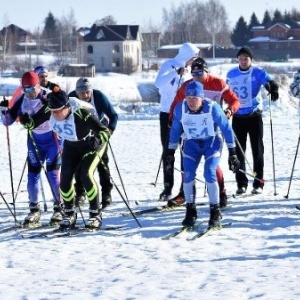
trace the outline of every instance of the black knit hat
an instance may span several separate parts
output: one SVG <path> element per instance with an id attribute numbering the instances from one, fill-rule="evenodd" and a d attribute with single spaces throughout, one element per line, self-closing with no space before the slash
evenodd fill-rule
<path id="1" fill-rule="evenodd" d="M 192 70 L 196 67 L 200 70 L 202 70 L 208 73 L 208 67 L 207 63 L 203 58 L 199 57 L 198 58 L 194 60 L 191 66 L 191 70 Z"/>
<path id="2" fill-rule="evenodd" d="M 249 50 L 251 49 L 247 47 L 244 47 L 240 48 L 240 49 L 237 54 L 237 57 L 242 54 L 249 57 L 252 61 L 253 57 L 253 55 L 251 50 Z"/>
<path id="3" fill-rule="evenodd" d="M 65 91 L 62 90 L 58 88 L 53 91 L 54 92 L 49 93 L 47 97 L 48 101 L 48 107 L 52 110 L 59 110 L 68 105 L 69 100 L 68 96 Z"/>

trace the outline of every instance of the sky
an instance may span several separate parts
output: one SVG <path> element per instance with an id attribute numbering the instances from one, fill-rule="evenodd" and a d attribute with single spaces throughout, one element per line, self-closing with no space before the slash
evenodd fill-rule
<path id="1" fill-rule="evenodd" d="M 99 1 L 91 0 L 53 0 L 49 2 L 38 3 L 34 0 L 20 1 L 12 0 L 14 1 L 6 1 L 5 6 L 1 7 L 0 22 L 1 28 L 6 25 L 7 20 L 26 30 L 34 31 L 39 27 L 43 27 L 44 21 L 50 10 L 56 17 L 69 16 L 72 7 L 79 27 L 86 26 L 91 26 L 95 21 L 108 15 L 112 15 L 120 25 L 125 24 L 136 24 L 146 28 L 150 20 L 152 24 L 160 25 L 162 21 L 162 12 L 163 8 L 170 10 L 172 2 L 177 8 L 183 0 L 158 0 L 150 1 L 130 0 Z M 227 14 L 232 28 L 242 14 L 248 23 L 254 10 L 260 22 L 262 20 L 265 10 L 273 11 L 277 8 L 281 11 L 289 10 L 298 5 L 298 1 L 294 0 L 290 0 L 286 2 L 281 0 L 265 1 L 261 0 L 243 1 L 241 5 L 241 0 L 219 0 L 223 4 L 227 12 Z"/>
<path id="2" fill-rule="evenodd" d="M 186 241 L 194 233 L 187 233 L 167 241 L 161 238 L 179 229 L 185 214 L 185 208 L 170 211 L 137 216 L 141 229 L 131 216 L 122 216 L 129 211 L 115 187 L 112 191 L 113 204 L 103 212 L 103 226 L 122 225 L 123 229 L 112 231 L 100 231 L 93 234 L 81 234 L 73 237 L 28 239 L 21 237 L 38 231 L 13 231 L 1 233 L 3 229 L 13 225 L 15 221 L 0 198 L 0 299 L 15 300 L 85 300 L 130 300 L 204 299 L 215 300 L 300 300 L 299 280 L 300 236 L 300 211 L 295 209 L 295 205 L 300 203 L 300 157 L 297 158 L 289 192 L 288 187 L 299 134 L 299 117 L 295 100 L 289 97 L 287 85 L 281 85 L 279 101 L 270 104 L 264 93 L 264 98 L 265 185 L 263 194 L 237 199 L 229 198 L 229 209 L 222 212 L 222 223 L 232 222 L 231 227 L 193 241 Z M 109 151 L 111 175 L 124 197 L 123 189 L 116 165 L 122 178 L 130 206 L 133 211 L 161 205 L 156 199 L 163 189 L 161 169 L 155 188 L 152 184 L 155 180 L 161 155 L 159 132 L 158 105 L 144 105 L 157 109 L 153 119 L 148 119 L 149 111 L 133 114 L 120 109 L 122 102 L 117 106 L 120 120 L 110 141 L 114 159 Z M 26 175 L 20 180 L 26 154 L 26 130 L 19 124 L 14 124 L 7 129 L 0 122 L 0 189 L 8 202 L 12 202 L 8 149 L 9 138 L 12 161 L 12 173 L 15 191 L 20 181 L 20 192 L 16 200 L 17 220 L 22 221 L 28 212 L 26 185 Z M 231 195 L 236 189 L 234 174 L 228 170 L 228 153 L 225 146 L 220 165 L 223 170 L 227 194 Z M 208 198 L 204 194 L 204 184 L 197 182 L 197 203 L 205 204 L 198 207 L 198 222 L 209 219 Z M 41 221 L 47 224 L 52 213 L 51 193 L 47 182 L 42 174 L 48 211 L 42 213 Z M 220 74 L 236 65 L 229 64 L 210 67 L 211 72 Z M 117 80 L 110 80 L 106 84 L 114 88 L 122 82 L 126 85 L 125 76 L 119 76 Z M 174 195 L 179 191 L 181 173 L 175 171 Z M 197 178 L 203 180 L 203 161 L 198 168 Z M 274 139 L 274 157 L 271 148 L 271 119 Z M 88 205 L 82 206 L 83 218 L 88 217 Z M 252 165 L 251 152 L 248 147 L 246 153 L 248 161 Z M 175 166 L 179 169 L 180 159 L 176 150 Z M 131 90 L 123 89 L 122 94 L 130 94 Z M 84 224 L 80 216 L 77 222 L 79 226 Z M 273 179 L 273 161 L 275 168 L 275 183 Z M 73 85 L 76 78 L 69 78 Z M 204 222 L 199 230 L 207 227 Z M 54 83 L 60 78 L 53 78 Z"/>

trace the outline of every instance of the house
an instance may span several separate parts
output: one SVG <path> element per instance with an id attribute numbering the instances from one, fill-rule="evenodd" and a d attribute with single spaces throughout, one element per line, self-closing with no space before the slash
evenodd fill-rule
<path id="1" fill-rule="evenodd" d="M 300 23 L 292 20 L 286 20 L 281 22 L 273 22 L 266 26 L 255 26 L 251 29 L 253 36 L 248 42 L 249 46 L 254 50 L 255 57 L 264 60 L 288 60 L 288 58 L 299 58 L 300 48 Z"/>
<path id="2" fill-rule="evenodd" d="M 31 42 L 31 34 L 28 32 L 17 26 L 13 24 L 11 24 L 8 26 L 3 28 L 0 32 L 0 44 L 1 48 L 7 52 L 13 52 L 19 50 L 20 45 Z"/>
<path id="3" fill-rule="evenodd" d="M 140 72 L 142 69 L 142 45 L 141 47 L 142 37 L 138 25 L 103 25 L 99 26 L 95 24 L 90 28 L 90 32 L 82 37 L 82 51 L 83 63 L 90 65 L 95 65 L 96 72 L 112 72 L 129 74 L 133 72 Z"/>

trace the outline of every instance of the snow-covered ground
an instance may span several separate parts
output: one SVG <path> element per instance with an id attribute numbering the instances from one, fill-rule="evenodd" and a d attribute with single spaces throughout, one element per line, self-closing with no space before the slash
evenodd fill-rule
<path id="1" fill-rule="evenodd" d="M 101 231 L 91 235 L 82 234 L 75 237 L 23 239 L 19 232 L 0 233 L 0 298 L 17 300 L 48 299 L 189 299 L 218 299 L 227 300 L 261 299 L 265 300 L 300 299 L 299 279 L 300 238 L 299 229 L 300 212 L 294 208 L 299 201 L 300 160 L 296 158 L 295 168 L 289 192 L 289 181 L 299 139 L 298 101 L 288 95 L 288 88 L 284 85 L 280 92 L 280 100 L 270 105 L 266 95 L 264 100 L 265 184 L 264 194 L 241 199 L 229 199 L 230 206 L 223 214 L 223 222 L 233 222 L 231 227 L 191 242 L 186 240 L 190 232 L 167 241 L 160 238 L 179 228 L 185 213 L 183 209 L 137 216 L 141 229 L 132 216 L 122 216 L 128 210 L 116 188 L 113 189 L 113 205 L 103 212 L 103 225 L 124 225 L 124 229 L 113 231 Z M 158 105 L 142 104 L 142 110 L 134 114 L 128 107 L 129 103 L 115 103 L 121 118 L 111 141 L 114 156 L 110 155 L 110 163 L 113 179 L 124 196 L 119 170 L 132 211 L 159 205 L 156 199 L 163 189 L 161 171 L 155 188 L 151 183 L 155 181 L 161 153 L 159 137 Z M 13 124 L 7 133 L 5 126 L 0 125 L 0 178 L 1 182 L 0 189 L 7 201 L 11 202 L 11 183 L 7 140 L 10 144 L 14 190 L 18 187 L 26 154 L 26 131 L 18 124 Z M 16 201 L 17 220 L 22 221 L 27 212 L 26 175 L 21 182 L 19 194 Z M 227 159 L 228 155 L 225 148 L 221 163 L 223 168 L 228 196 L 236 191 L 234 175 L 228 171 Z M 0 231 L 14 224 L 14 220 L 5 204 L 0 199 Z M 51 215 L 51 193 L 44 176 L 44 182 L 48 211 L 42 214 L 42 221 L 47 223 Z M 204 193 L 204 184 L 197 182 L 197 202 L 209 203 Z M 198 207 L 198 220 L 208 220 L 208 205 Z M 178 193 L 180 174 L 176 172 L 176 183 L 173 192 Z M 272 124 L 275 170 L 274 175 L 271 135 Z M 198 178 L 202 181 L 203 163 L 198 168 Z M 251 165 L 251 152 L 248 146 L 247 158 Z M 84 218 L 88 216 L 86 205 L 83 209 Z M 175 165 L 179 168 L 179 158 L 177 152 Z M 79 216 L 78 223 L 83 223 Z"/>

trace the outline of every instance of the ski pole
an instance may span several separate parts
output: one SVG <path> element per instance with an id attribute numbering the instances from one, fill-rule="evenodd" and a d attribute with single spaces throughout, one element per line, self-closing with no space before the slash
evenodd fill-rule
<path id="1" fill-rule="evenodd" d="M 114 153 L 111 146 L 110 142 L 108 140 L 108 145 L 112 155 L 115 166 L 118 173 L 119 178 L 123 189 L 123 191 L 128 202 L 129 202 L 129 201 L 125 188 L 122 177 L 120 173 L 120 171 L 118 167 Z M 138 201 L 135 201 L 135 204 L 138 205 L 139 205 Z"/>
<path id="2" fill-rule="evenodd" d="M 245 170 L 240 169 L 237 171 L 244 173 L 246 175 L 250 176 L 261 183 L 262 184 L 266 183 L 265 182 L 265 180 L 264 179 L 260 179 L 255 176 L 254 175 L 244 171 Z"/>
<path id="3" fill-rule="evenodd" d="M 289 193 L 291 185 L 291 183 L 293 176 L 296 160 L 298 154 L 300 139 L 300 133 L 299 135 L 296 151 L 294 159 L 291 173 L 289 183 L 287 194 L 288 195 L 283 196 L 288 199 L 289 197 Z"/>
<path id="4" fill-rule="evenodd" d="M 275 163 L 274 150 L 273 135 L 272 120 L 272 116 L 271 99 L 271 94 L 269 94 L 269 104 L 270 118 L 270 122 L 271 138 L 272 153 L 272 157 L 273 173 L 273 177 L 274 189 L 274 193 L 275 197 L 277 195 L 276 188 L 275 171 Z"/>
<path id="5" fill-rule="evenodd" d="M 247 159 L 246 155 L 236 135 L 235 134 L 234 132 L 234 137 L 237 144 L 247 164 L 249 168 L 249 169 L 254 176 L 256 175 L 253 171 L 248 160 Z"/>
<path id="6" fill-rule="evenodd" d="M 2 199 L 6 205 L 9 211 L 13 217 L 15 221 L 15 224 L 21 225 L 21 223 L 17 220 L 16 215 L 11 209 L 9 206 L 9 205 L 6 200 L 1 191 L 0 190 L 0 195 Z"/>
<path id="7" fill-rule="evenodd" d="M 162 154 L 160 159 L 159 166 L 157 171 L 156 178 L 154 183 L 152 183 L 150 184 L 154 186 L 155 188 L 157 183 L 157 182 L 161 167 L 163 159 L 163 154 Z"/>
<path id="8" fill-rule="evenodd" d="M 111 175 L 110 174 L 110 178 L 113 184 L 123 201 L 127 207 L 129 211 L 137 223 L 140 228 L 142 228 L 141 224 L 140 223 L 137 219 L 135 215 L 133 213 L 128 203 L 125 198 L 122 194 L 120 190 L 114 181 Z M 108 146 L 104 144 L 100 146 L 104 147 L 102 148 L 103 152 L 101 153 L 99 153 L 96 149 L 96 155 L 98 156 L 100 163 L 102 158 L 102 153 L 103 153 L 106 146 Z"/>
<path id="9" fill-rule="evenodd" d="M 42 179 L 42 177 L 40 174 L 40 178 L 39 182 L 40 180 L 40 185 L 42 193 L 42 195 L 44 206 L 44 212 L 47 212 L 47 206 L 45 194 L 44 187 Z"/>
<path id="10" fill-rule="evenodd" d="M 141 224 L 140 223 L 132 211 L 126 200 L 122 194 L 120 190 L 113 180 L 111 176 L 111 178 L 112 182 L 118 192 L 121 197 L 123 201 L 127 207 L 130 213 L 133 217 L 137 223 L 140 228 L 142 228 Z"/>
<path id="11" fill-rule="evenodd" d="M 20 179 L 18 185 L 15 197 L 15 202 L 17 199 L 17 197 L 20 192 L 21 192 L 20 190 L 21 182 L 22 182 L 25 171 L 25 170 L 27 163 L 27 158 L 26 158 L 22 171 Z"/>
<path id="12" fill-rule="evenodd" d="M 5 128 L 6 126 L 6 131 L 7 143 L 8 151 L 9 165 L 10 173 L 11 189 L 12 193 L 13 205 L 14 216 L 16 215 L 15 198 L 14 186 L 13 181 L 12 166 L 11 151 L 10 142 L 10 138 L 8 126 L 8 117 L 6 112 L 5 116 L 6 122 Z M 15 217 L 15 220 L 17 223 L 16 219 Z"/>
<path id="13" fill-rule="evenodd" d="M 174 167 L 174 169 L 182 174 L 184 174 L 184 171 L 179 170 L 177 167 Z M 195 177 L 195 180 L 202 183 L 204 183 L 206 182 Z"/>

